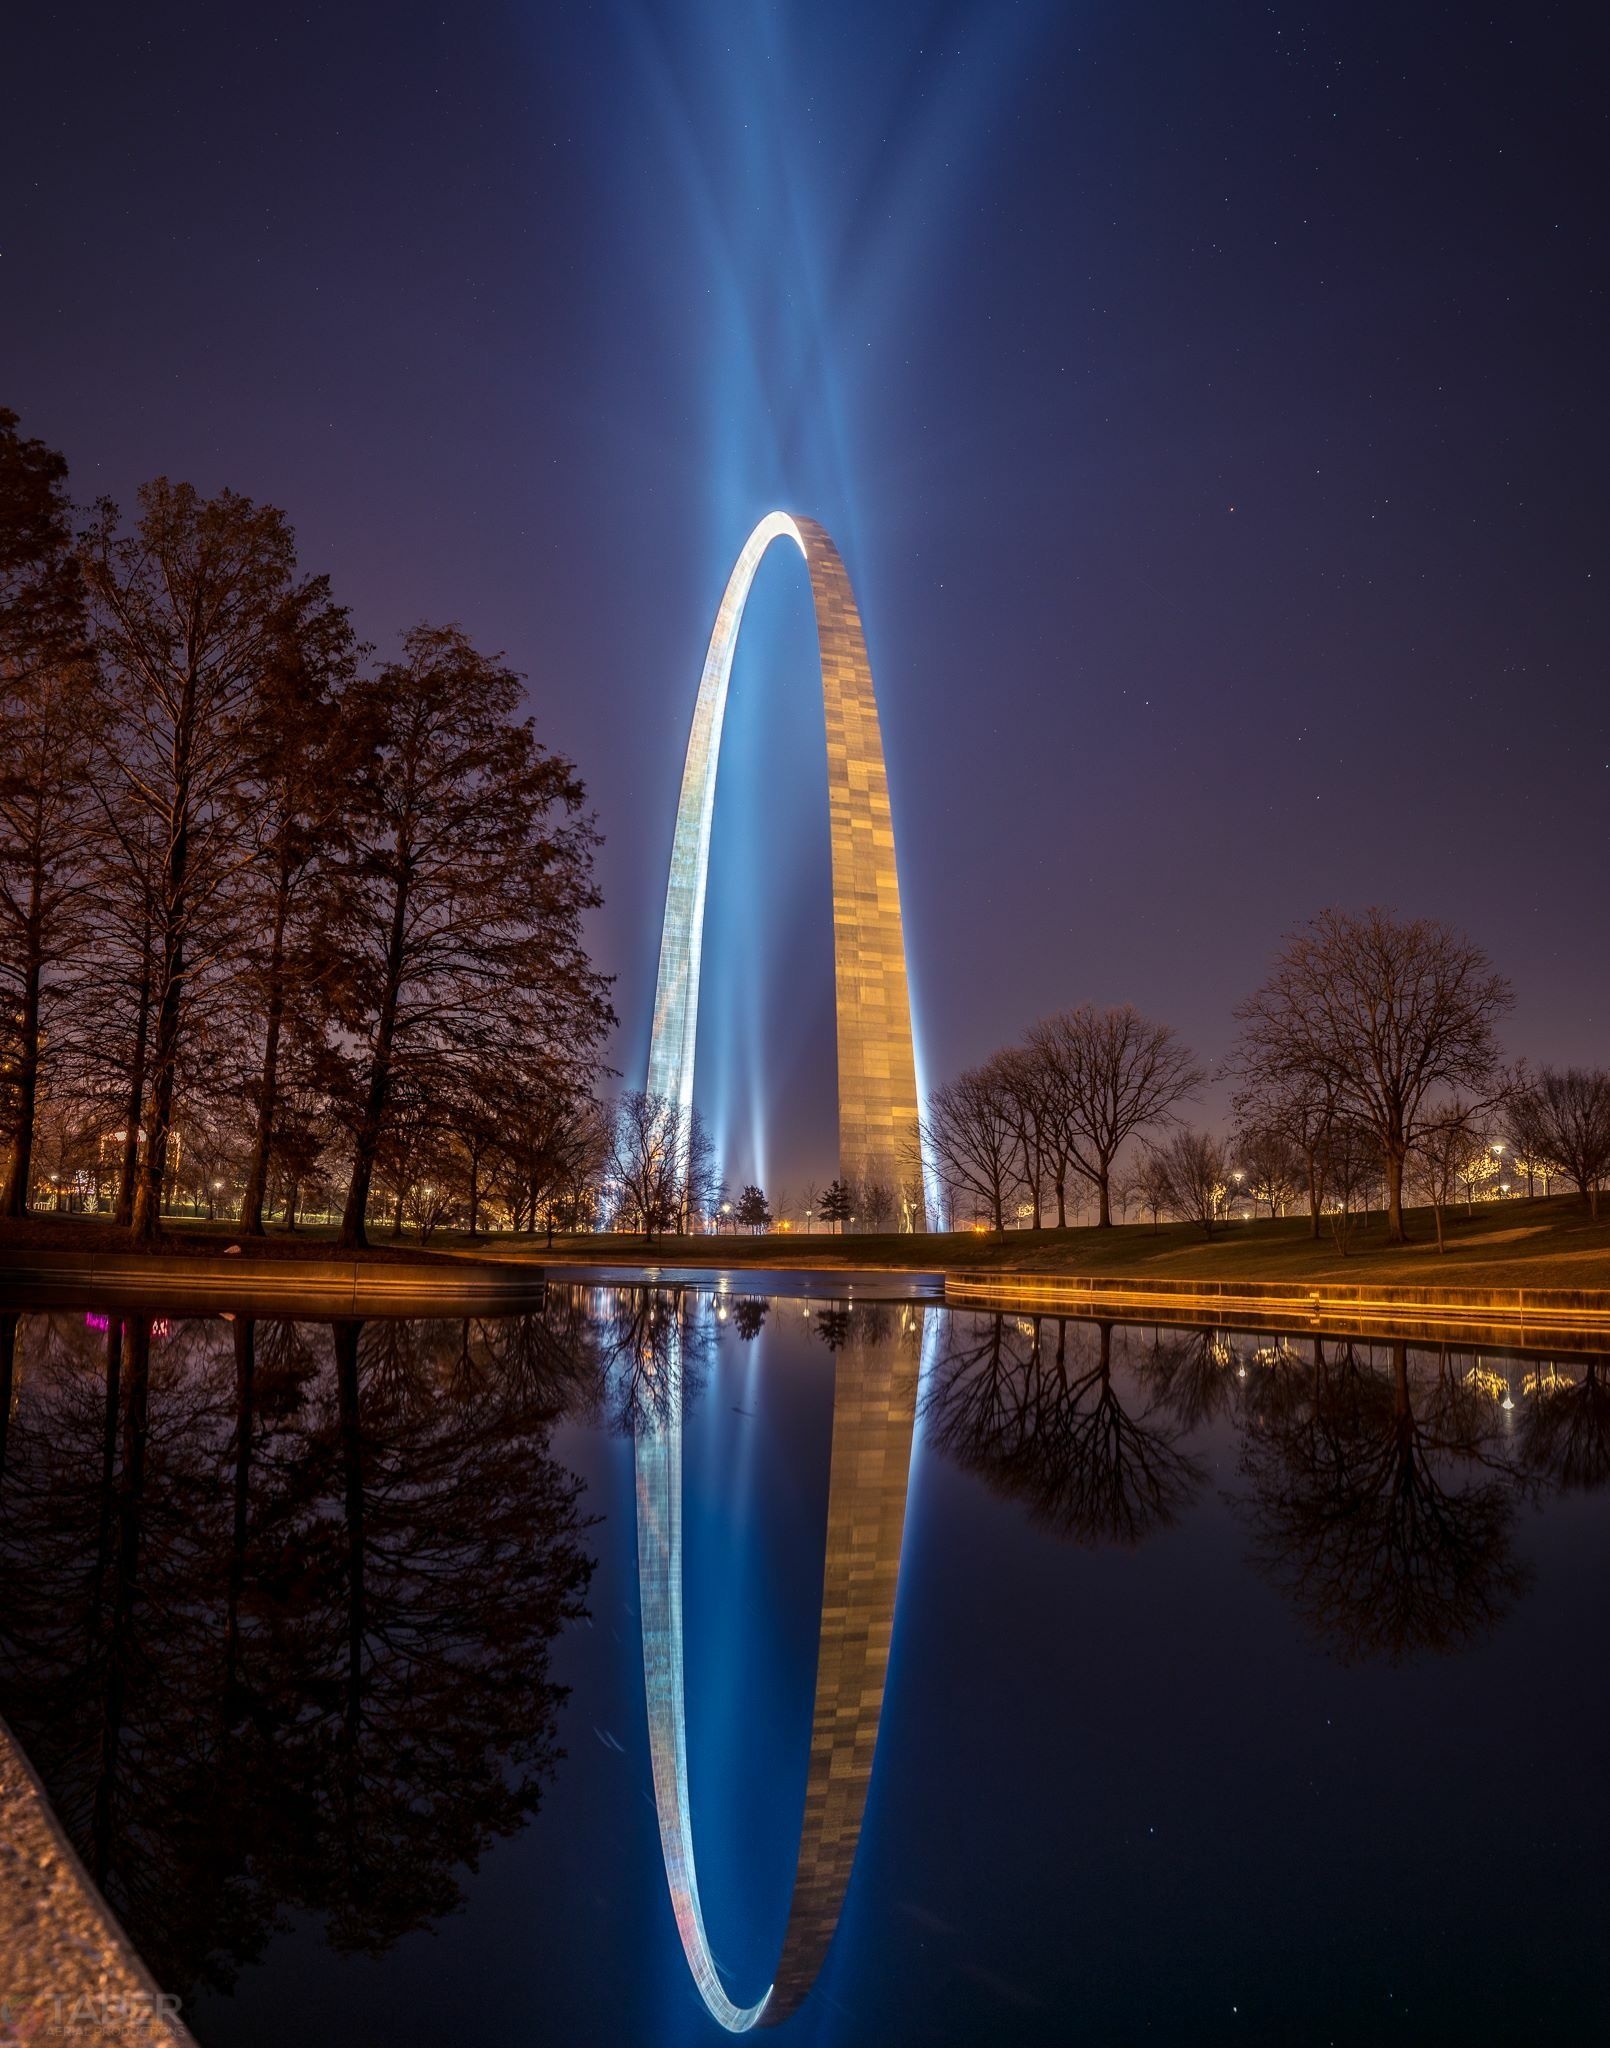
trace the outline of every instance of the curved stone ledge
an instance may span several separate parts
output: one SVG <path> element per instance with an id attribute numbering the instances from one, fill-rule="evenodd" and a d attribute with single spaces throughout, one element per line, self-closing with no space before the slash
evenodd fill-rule
<path id="1" fill-rule="evenodd" d="M 177 2017 L 177 2002 L 153 1982 L 71 1847 L 38 1780 L 4 1722 L 0 1720 L 0 2040 L 41 2041 L 68 2039 L 148 2044 L 155 2048 L 194 2048 L 193 2038 Z"/>
<path id="2" fill-rule="evenodd" d="M 1010 1272 L 949 1272 L 944 1276 L 946 1306 L 1099 1316 L 1107 1313 L 1119 1319 L 1290 1327 L 1299 1324 L 1344 1334 L 1392 1333 L 1431 1339 L 1484 1339 L 1500 1345 L 1589 1352 L 1610 1351 L 1610 1290 L 1403 1287 L 1366 1283 L 1198 1282 Z"/>
<path id="3" fill-rule="evenodd" d="M 534 1306 L 544 1297 L 545 1275 L 541 1266 L 450 1258 L 436 1264 L 338 1259 L 270 1259 L 251 1256 L 26 1251 L 0 1255 L 0 1298 L 15 1306 L 102 1306 L 122 1304 L 171 1308 L 219 1306 L 241 1312 L 277 1313 L 300 1307 L 318 1315 L 408 1313 L 440 1307 L 466 1312 L 493 1312 Z"/>

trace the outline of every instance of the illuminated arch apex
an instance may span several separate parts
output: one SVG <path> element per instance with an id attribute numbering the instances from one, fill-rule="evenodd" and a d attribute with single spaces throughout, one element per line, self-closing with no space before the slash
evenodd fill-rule
<path id="1" fill-rule="evenodd" d="M 837 1029 L 840 1175 L 851 1182 L 875 1177 L 896 1188 L 915 1166 L 918 1101 L 894 836 L 881 734 L 863 630 L 846 569 L 828 533 L 814 521 L 773 511 L 750 534 L 728 580 L 705 658 L 683 775 L 666 901 L 647 1082 L 648 1090 L 681 1105 L 684 1130 L 692 1103 L 700 966 L 717 769 L 733 656 L 747 598 L 761 559 L 774 541 L 787 537 L 799 548 L 809 571 L 817 628 L 827 741 Z"/>

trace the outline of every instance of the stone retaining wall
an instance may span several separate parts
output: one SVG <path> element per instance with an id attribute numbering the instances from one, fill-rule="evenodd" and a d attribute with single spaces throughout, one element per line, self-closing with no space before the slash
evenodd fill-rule
<path id="1" fill-rule="evenodd" d="M 244 1312 L 271 1313 L 301 1304 L 325 1313 L 405 1312 L 435 1305 L 474 1312 L 525 1307 L 541 1301 L 545 1283 L 544 1268 L 523 1263 L 445 1259 L 439 1264 L 341 1259 L 271 1259 L 252 1256 L 21 1251 L 0 1254 L 0 1293 L 21 1307 L 30 1296 L 62 1306 L 136 1304 L 167 1308 L 200 1307 L 216 1303 Z"/>
<path id="2" fill-rule="evenodd" d="M 1599 1290 L 1393 1287 L 1379 1284 L 1200 1282 L 990 1271 L 945 1274 L 946 1305 L 1093 1316 L 1106 1312 L 1127 1319 L 1290 1327 L 1301 1325 L 1347 1332 L 1393 1330 L 1396 1334 L 1491 1339 L 1498 1343 L 1581 1351 L 1610 1350 L 1610 1292 Z"/>

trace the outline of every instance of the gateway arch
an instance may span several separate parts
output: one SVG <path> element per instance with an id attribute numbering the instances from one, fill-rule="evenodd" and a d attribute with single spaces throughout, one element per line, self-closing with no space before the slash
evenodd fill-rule
<path id="1" fill-rule="evenodd" d="M 773 511 L 754 528 L 729 576 L 705 659 L 682 780 L 664 917 L 646 1090 L 679 1106 L 685 1133 L 692 1104 L 701 953 L 718 760 L 734 651 L 749 591 L 762 558 L 774 541 L 787 538 L 798 547 L 808 567 L 816 619 L 827 738 L 836 1006 L 840 1177 L 853 1184 L 876 1180 L 896 1191 L 918 1175 L 918 1105 L 910 1006 L 890 804 L 879 722 L 862 627 L 847 572 L 829 535 L 814 521 Z M 910 1224 L 922 1228 L 925 1206 L 920 1198 L 907 1205 Z"/>
<path id="2" fill-rule="evenodd" d="M 675 1313 L 666 1332 L 672 1342 L 652 1412 L 639 1411 L 634 1432 L 639 1593 L 648 1726 L 656 1811 L 669 1892 L 687 1965 L 708 2011 L 730 2033 L 779 2024 L 799 2008 L 816 1979 L 837 1926 L 854 1864 L 871 1777 L 891 1647 L 919 1386 L 940 1321 L 937 1310 L 906 1309 L 894 1333 L 850 1326 L 834 1357 L 834 1400 L 818 1652 L 804 1808 L 793 1890 L 774 1981 L 755 2004 L 741 2007 L 727 1994 L 711 1949 L 699 1893 L 688 1780 L 683 1626 L 681 1337 Z"/>

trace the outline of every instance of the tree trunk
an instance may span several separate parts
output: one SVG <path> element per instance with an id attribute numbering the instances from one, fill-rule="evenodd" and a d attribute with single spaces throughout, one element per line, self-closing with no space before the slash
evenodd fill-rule
<path id="1" fill-rule="evenodd" d="M 225 1710 L 233 1723 L 239 1680 L 240 1634 L 240 1609 L 245 1580 L 245 1567 L 249 1528 L 250 1483 L 255 1421 L 255 1320 L 242 1316 L 233 1325 L 237 1389 L 237 1405 L 233 1515 L 226 1609 Z"/>
<path id="2" fill-rule="evenodd" d="M 136 1242 L 153 1243 L 159 1235 L 175 1087 L 183 972 L 182 947 L 176 944 L 165 949 L 160 1000 L 158 1004 L 152 1059 L 152 1089 L 146 1140 L 136 1181 L 132 1229 Z"/>
<path id="3" fill-rule="evenodd" d="M 143 1161 L 137 1179 L 132 1229 L 136 1242 L 154 1243 L 160 1233 L 162 1201 L 177 1074 L 177 1059 L 186 968 L 185 931 L 188 914 L 188 818 L 181 817 L 173 836 L 166 866 L 160 983 L 152 1061 L 152 1099 Z"/>
<path id="4" fill-rule="evenodd" d="M 127 1398 L 124 1417 L 122 1474 L 119 1481 L 112 1623 L 106 1658 L 106 1683 L 99 1755 L 91 1809 L 91 1873 L 104 1889 L 111 1858 L 127 1670 L 138 1580 L 148 1426 L 151 1317 L 131 1317 L 126 1325 Z"/>
<path id="5" fill-rule="evenodd" d="M 1110 1167 L 1104 1163 L 1100 1168 L 1097 1180 L 1099 1205 L 1098 1214 L 1098 1228 L 1113 1228 L 1110 1203 Z"/>
<path id="6" fill-rule="evenodd" d="M 404 959 L 408 886 L 405 873 L 398 883 L 388 947 L 385 982 L 365 1103 L 356 1139 L 352 1172 L 337 1245 L 341 1250 L 366 1246 L 365 1220 L 371 1183 L 390 1094 L 391 1066 Z"/>
<path id="7" fill-rule="evenodd" d="M 333 1335 L 337 1375 L 348 1563 L 348 1662 L 345 1726 L 349 1746 L 356 1745 L 361 1723 L 365 1613 L 365 1550 L 363 1450 L 360 1415 L 358 1359 L 362 1322 L 347 1321 L 334 1324 Z"/>
<path id="8" fill-rule="evenodd" d="M 1058 1229 L 1063 1230 L 1067 1229 L 1066 1210 L 1066 1177 L 1063 1173 L 1058 1176 L 1056 1186 Z"/>
<path id="9" fill-rule="evenodd" d="M 284 970 L 284 935 L 288 906 L 288 884 L 282 859 L 268 972 L 268 997 L 263 1057 L 259 1077 L 259 1104 L 239 1224 L 246 1236 L 264 1237 L 263 1211 L 266 1200 L 274 1121 L 277 1111 L 279 1049 L 285 1005 Z"/>
<path id="10" fill-rule="evenodd" d="M 1394 1243 L 1408 1242 L 1403 1220 L 1402 1203 L 1402 1190 L 1404 1166 L 1404 1156 L 1402 1150 L 1388 1149 L 1384 1156 L 1387 1187 L 1387 1215 L 1389 1236 Z"/>
<path id="11" fill-rule="evenodd" d="M 25 928 L 22 995 L 18 1019 L 18 1050 L 10 1078 L 13 1142 L 5 1186 L 0 1192 L 0 1213 L 12 1218 L 26 1215 L 31 1184 L 39 1073 L 40 1035 L 40 994 L 43 965 L 43 952 L 40 905 L 42 878 L 37 857 L 30 884 L 30 906 Z"/>
<path id="12" fill-rule="evenodd" d="M 101 1486 L 95 1583 L 95 1606 L 98 1615 L 111 1555 L 118 1431 L 121 1408 L 121 1378 L 124 1326 L 120 1319 L 114 1316 L 108 1319 L 102 1441 Z"/>
<path id="13" fill-rule="evenodd" d="M 1024 1178 L 1029 1188 L 1031 1208 L 1031 1229 L 1038 1234 L 1042 1226 L 1041 1196 L 1038 1173 L 1032 1160 L 1030 1145 L 1026 1135 L 1021 1142 Z"/>
<path id="14" fill-rule="evenodd" d="M 128 1089 L 119 1186 L 113 1220 L 127 1227 L 132 1221 L 139 1160 L 139 1137 L 144 1108 L 152 986 L 151 961 L 151 917 L 147 908 L 142 929 L 140 976 L 134 1039 L 129 1062 Z"/>
<path id="15" fill-rule="evenodd" d="M 3 1482 L 7 1455 L 9 1424 L 12 1402 L 15 1365 L 15 1352 L 19 1313 L 0 1313 L 0 1482 Z"/>
<path id="16" fill-rule="evenodd" d="M 1310 1234 L 1313 1241 L 1318 1241 L 1322 1233 L 1321 1199 L 1316 1153 L 1310 1152 L 1306 1155 L 1310 1213 Z"/>

